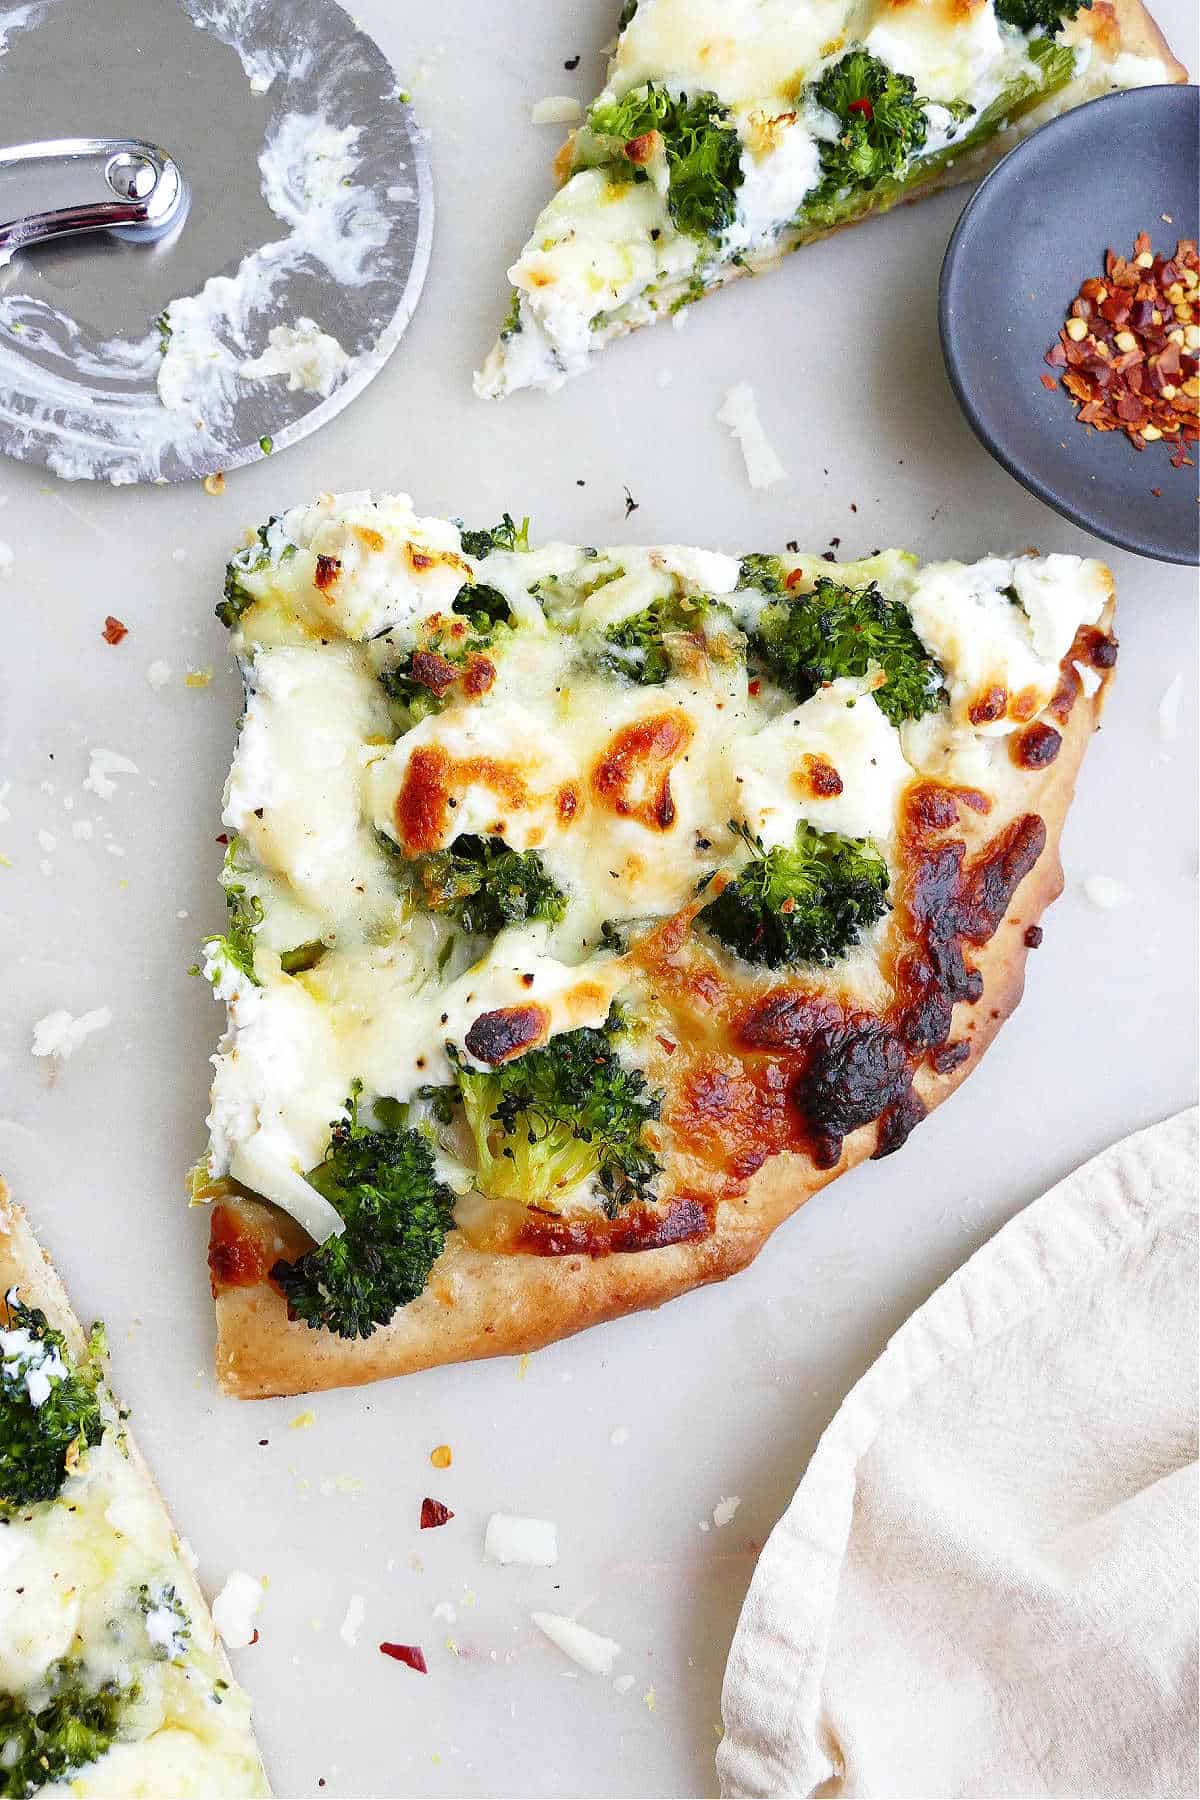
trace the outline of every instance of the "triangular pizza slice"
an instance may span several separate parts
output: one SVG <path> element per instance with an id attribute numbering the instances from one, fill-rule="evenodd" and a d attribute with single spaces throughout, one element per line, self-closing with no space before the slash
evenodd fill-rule
<path id="1" fill-rule="evenodd" d="M 1114 89 L 1187 79 L 1139 0 L 626 0 L 604 90 L 563 146 L 555 166 L 561 184 L 508 275 L 512 286 L 508 315 L 475 385 L 481 397 L 496 398 L 527 386 L 552 390 L 585 367 L 606 341 L 678 310 L 734 278 L 770 269 L 788 252 L 866 215 L 933 190 L 978 177 L 1022 136 L 1049 118 Z"/>
<path id="2" fill-rule="evenodd" d="M 801 553 L 736 556 L 680 547 L 531 545 L 527 520 L 478 531 L 415 513 L 407 497 L 322 496 L 269 522 L 231 563 L 220 608 L 247 686 L 245 714 L 225 795 L 227 932 L 207 942 L 207 971 L 229 1014 L 215 1069 L 208 1155 L 193 1177 L 195 1199 L 212 1203 L 210 1251 L 222 1386 L 247 1397 L 360 1381 L 449 1361 L 524 1350 L 737 1271 L 811 1193 L 867 1157 L 891 1153 L 972 1068 L 1017 999 L 1042 910 L 1061 888 L 1057 839 L 1114 660 L 1111 575 L 1098 561 L 1028 554 L 925 565 L 896 550 L 844 565 Z"/>
<path id="3" fill-rule="evenodd" d="M 106 1382 L 102 1327 L 84 1334 L 58 1277 L 0 1181 L 0 1794 L 7 1796 L 202 1796 L 207 1800 L 269 1793 L 251 1728 L 248 1699 L 234 1681 L 188 1559 Z"/>

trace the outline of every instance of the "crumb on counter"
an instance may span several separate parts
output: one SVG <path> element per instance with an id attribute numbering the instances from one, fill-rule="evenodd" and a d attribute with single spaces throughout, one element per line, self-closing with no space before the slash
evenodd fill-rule
<path id="1" fill-rule="evenodd" d="M 769 441 L 759 415 L 754 390 L 750 384 L 742 382 L 729 389 L 717 414 L 718 421 L 728 427 L 742 451 L 749 483 L 755 489 L 767 488 L 786 476 L 786 470 Z"/>
<path id="2" fill-rule="evenodd" d="M 110 1007 L 103 1006 L 73 1017 L 66 1009 L 58 1009 L 46 1015 L 35 1023 L 33 1030 L 32 1055 L 39 1057 L 51 1056 L 64 1061 L 91 1035 L 109 1026 L 113 1020 Z"/>

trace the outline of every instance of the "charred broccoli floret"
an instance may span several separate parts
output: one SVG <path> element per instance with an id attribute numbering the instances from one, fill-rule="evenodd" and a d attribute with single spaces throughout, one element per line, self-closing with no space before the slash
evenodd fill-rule
<path id="1" fill-rule="evenodd" d="M 916 634 L 908 610 L 901 602 L 888 600 L 873 582 L 864 589 L 854 589 L 822 576 L 811 593 L 783 593 L 760 613 L 751 648 L 775 680 L 799 701 L 807 700 L 825 684 L 842 677 L 863 677 L 873 668 L 881 669 L 887 680 L 873 693 L 877 704 L 894 726 L 937 709 L 944 698 L 943 671 Z"/>
<path id="2" fill-rule="evenodd" d="M 465 554 L 476 559 L 486 558 L 493 550 L 525 552 L 529 550 L 529 533 L 530 519 L 526 515 L 519 526 L 509 513 L 505 511 L 499 524 L 489 529 L 477 530 L 462 528 L 460 533 L 462 549 Z"/>
<path id="3" fill-rule="evenodd" d="M 399 1123 L 374 1129 L 361 1122 L 358 1109 L 363 1084 L 355 1082 L 347 1102 L 347 1117 L 334 1122 L 326 1158 L 307 1176 L 311 1184 L 338 1210 L 346 1230 L 293 1261 L 277 1261 L 270 1274 L 285 1296 L 290 1317 L 348 1338 L 367 1337 L 423 1292 L 452 1223 L 453 1195 L 436 1177 L 432 1147 L 426 1135 Z"/>
<path id="4" fill-rule="evenodd" d="M 56 1498 L 81 1452 L 101 1441 L 105 1426 L 99 1396 L 104 1348 L 103 1328 L 94 1326 L 86 1356 L 79 1363 L 72 1360 L 63 1334 L 51 1327 L 43 1311 L 21 1304 L 15 1287 L 5 1297 L 6 1318 L 0 1315 L 0 1519 L 9 1511 Z"/>
<path id="5" fill-rule="evenodd" d="M 642 1073 L 623 1064 L 613 1046 L 622 1026 L 614 1011 L 603 1029 L 582 1028 L 555 1036 L 549 1043 L 488 1071 L 468 1067 L 455 1047 L 449 1046 L 465 1119 L 474 1141 L 477 1159 L 476 1183 L 482 1193 L 534 1205 L 553 1202 L 582 1182 L 591 1181 L 601 1191 L 605 1212 L 612 1218 L 621 1206 L 635 1199 L 654 1199 L 653 1183 L 661 1168 L 644 1132 L 647 1125 L 660 1116 L 661 1095 L 650 1089 Z"/>
<path id="6" fill-rule="evenodd" d="M 995 12 L 998 19 L 1027 34 L 1057 35 L 1062 29 L 1065 22 L 1073 20 L 1081 10 L 1092 8 L 1092 0 L 996 0 Z"/>
<path id="7" fill-rule="evenodd" d="M 804 963 L 827 967 L 841 959 L 888 910 L 889 871 L 883 857 L 869 840 L 850 838 L 800 822 L 793 843 L 766 850 L 744 822 L 730 821 L 730 828 L 752 854 L 738 873 L 698 915 L 703 926 L 726 948 L 750 963 L 778 968 Z"/>
<path id="8" fill-rule="evenodd" d="M 464 932 L 493 936 L 505 927 L 531 920 L 558 921 L 566 910 L 567 898 L 551 879 L 537 851 L 518 852 L 508 847 L 502 838 L 465 834 L 455 839 L 448 849 L 422 854 L 401 865 L 408 889 L 422 909 L 452 918 Z"/>
<path id="9" fill-rule="evenodd" d="M 670 596 L 653 602 L 647 608 L 607 628 L 604 634 L 603 662 L 607 668 L 629 680 L 644 685 L 659 685 L 666 681 L 675 668 L 688 642 L 704 644 L 704 623 L 713 603 L 706 595 Z"/>
<path id="10" fill-rule="evenodd" d="M 659 133 L 665 150 L 668 173 L 668 211 L 680 231 L 699 238 L 717 239 L 732 225 L 736 212 L 736 191 L 743 181 L 740 140 L 731 115 L 711 91 L 688 97 L 673 95 L 664 87 L 650 82 L 605 105 L 593 107 L 586 122 L 591 133 L 600 138 L 618 139 L 626 146 L 642 144 L 650 133 Z M 638 176 L 645 173 L 637 162 L 628 164 Z"/>

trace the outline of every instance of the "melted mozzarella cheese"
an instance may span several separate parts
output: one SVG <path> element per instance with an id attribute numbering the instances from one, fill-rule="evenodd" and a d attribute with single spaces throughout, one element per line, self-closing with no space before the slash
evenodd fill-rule
<path id="1" fill-rule="evenodd" d="M 883 0 L 866 35 L 865 48 L 893 69 L 913 77 L 920 95 L 936 101 L 969 98 L 978 110 L 996 92 L 996 72 L 1012 55 L 1003 39 L 990 0 L 902 0 Z"/>
<path id="2" fill-rule="evenodd" d="M 975 565 L 948 563 L 929 565 L 918 575 L 908 600 L 916 632 L 945 668 L 954 724 L 989 734 L 1004 734 L 1037 715 L 1050 702 L 1058 682 L 1060 661 L 1080 625 L 1098 620 L 1110 587 L 1102 565 L 1066 555 L 1052 558 L 986 559 Z"/>
<path id="3" fill-rule="evenodd" d="M 827 45 L 844 37 L 847 10 L 845 0 L 810 0 L 801 6 L 794 0 L 642 0 L 622 35 L 610 72 L 610 84 L 619 95 L 648 81 L 662 82 L 673 91 L 711 91 L 729 107 L 770 98 L 786 101 L 793 97 L 809 71 L 828 51 Z"/>
<path id="4" fill-rule="evenodd" d="M 867 682 L 843 678 L 828 685 L 806 702 L 779 717 L 737 746 L 735 766 L 740 808 L 753 832 L 769 847 L 791 843 L 801 821 L 825 831 L 870 838 L 883 848 L 894 838 L 900 793 L 913 774 L 902 752 L 899 735 L 878 707 Z"/>
<path id="5" fill-rule="evenodd" d="M 253 666 L 252 686 L 226 791 L 223 821 L 266 869 L 286 878 L 294 898 L 312 923 L 305 936 L 314 938 L 362 924 L 395 906 L 385 855 L 376 843 L 361 806 L 362 766 L 372 740 L 388 740 L 393 729 L 387 703 L 360 649 L 343 641 L 321 645 L 285 646 L 260 653 Z"/>
<path id="6" fill-rule="evenodd" d="M 418 518 L 407 495 L 383 495 L 376 500 L 366 493 L 336 497 L 327 494 L 311 505 L 293 508 L 282 518 L 287 540 L 309 553 L 280 564 L 278 572 L 317 627 L 331 625 L 349 638 L 368 639 L 390 628 L 404 638 L 420 620 L 448 611 L 467 574 L 457 527 L 442 518 Z M 317 556 L 338 564 L 325 587 L 314 585 L 313 572 Z"/>

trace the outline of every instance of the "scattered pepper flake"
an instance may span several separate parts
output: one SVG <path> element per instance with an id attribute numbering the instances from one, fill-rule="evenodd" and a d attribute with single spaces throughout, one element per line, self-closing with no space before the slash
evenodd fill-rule
<path id="1" fill-rule="evenodd" d="M 1058 378 L 1040 377 L 1045 388 L 1061 385 L 1077 404 L 1076 421 L 1099 431 L 1122 431 L 1138 451 L 1159 440 L 1168 444 L 1173 467 L 1194 466 L 1185 446 L 1197 440 L 1200 403 L 1200 322 L 1200 257 L 1194 240 L 1180 239 L 1169 258 L 1153 252 L 1149 233 L 1140 232 L 1128 259 L 1108 249 L 1103 276 L 1083 280 L 1057 340 L 1044 355 L 1048 366 L 1065 372 Z"/>
<path id="2" fill-rule="evenodd" d="M 202 484 L 205 492 L 212 496 L 219 496 L 225 493 L 226 481 L 224 473 L 220 472 L 214 472 L 205 477 Z"/>
<path id="3" fill-rule="evenodd" d="M 639 509 L 640 503 L 634 499 L 628 486 L 624 486 L 625 506 L 625 516 L 627 520 L 631 516 L 633 512 Z"/>
<path id="4" fill-rule="evenodd" d="M 455 1516 L 452 1510 L 440 1502 L 426 1496 L 422 1501 L 420 1516 L 420 1529 L 423 1530 L 441 1527 Z"/>
<path id="5" fill-rule="evenodd" d="M 430 1461 L 433 1467 L 443 1471 L 452 1464 L 452 1452 L 449 1444 L 441 1444 L 434 1448 L 430 1455 Z"/>
<path id="6" fill-rule="evenodd" d="M 114 646 L 120 643 L 128 633 L 128 627 L 121 621 L 113 615 L 108 615 L 105 619 L 102 635 L 107 643 Z"/>
<path id="7" fill-rule="evenodd" d="M 383 1642 L 378 1646 L 381 1653 L 408 1666 L 418 1672 L 428 1674 L 427 1664 L 420 1646 Z"/>

